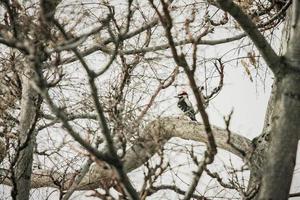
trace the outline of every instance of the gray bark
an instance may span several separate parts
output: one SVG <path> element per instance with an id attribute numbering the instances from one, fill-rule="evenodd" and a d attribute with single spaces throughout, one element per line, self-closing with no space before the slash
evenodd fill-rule
<path id="1" fill-rule="evenodd" d="M 127 173 L 137 168 L 145 163 L 151 157 L 162 148 L 165 143 L 173 137 L 178 137 L 184 139 L 207 143 L 207 137 L 205 133 L 205 128 L 203 124 L 192 122 L 185 119 L 168 117 L 170 118 L 161 118 L 150 123 L 142 132 L 139 139 L 134 144 L 127 152 L 124 161 L 124 168 Z M 231 133 L 231 143 L 227 143 L 228 137 L 228 133 L 226 130 L 213 126 L 212 127 L 214 136 L 216 141 L 217 147 L 224 149 L 244 159 L 245 158 L 240 152 L 244 152 L 248 155 L 252 150 L 251 141 L 244 137 L 234 133 Z M 99 187 L 98 181 L 112 173 L 110 169 L 94 164 L 90 167 L 89 171 L 83 178 L 75 190 L 94 189 Z M 50 187 L 58 187 L 53 182 L 53 180 L 59 180 L 63 175 L 52 171 L 46 172 L 41 172 L 33 173 L 31 188 Z M 66 178 L 64 189 L 68 189 L 71 180 L 75 176 L 72 174 L 68 174 Z M 7 178 L 3 180 L 4 184 L 11 185 L 11 181 Z M 234 147 L 230 144 L 235 144 L 235 147 Z"/>
<path id="2" fill-rule="evenodd" d="M 300 132 L 300 126 L 299 122 L 300 114 L 300 91 L 299 87 L 300 83 L 300 46 L 299 42 L 300 36 L 300 21 L 299 16 L 300 10 L 299 1 L 294 1 L 292 9 L 288 13 L 287 27 L 286 28 L 287 31 L 284 35 L 283 48 L 284 56 L 283 62 L 284 67 L 281 67 L 281 73 L 277 74 L 275 84 L 277 88 L 275 96 L 274 109 L 271 121 L 271 140 L 269 152 L 267 154 L 267 161 L 265 165 L 261 190 L 259 195 L 259 199 L 287 199 L 289 194 L 295 164 L 297 148 Z"/>
<path id="3" fill-rule="evenodd" d="M 13 171 L 13 182 L 12 195 L 13 199 L 21 200 L 25 200 L 29 199 L 29 194 L 31 186 L 32 160 L 33 162 L 33 148 L 35 140 L 35 132 L 34 130 L 37 119 L 37 114 L 39 107 L 39 96 L 31 86 L 30 83 L 31 79 L 34 78 L 34 74 L 30 67 L 25 67 L 22 77 L 22 89 L 21 110 L 19 132 L 18 130 L 19 137 L 18 146 L 16 152 L 15 159 L 12 163 Z"/>
<path id="4" fill-rule="evenodd" d="M 277 88 L 275 84 L 273 84 L 272 89 L 268 103 L 267 107 L 267 111 L 266 111 L 264 124 L 262 132 L 258 137 L 254 138 L 252 142 L 253 146 L 253 152 L 251 152 L 248 156 L 250 171 L 250 179 L 248 187 L 249 192 L 254 189 L 258 189 L 263 173 L 263 166 L 265 165 L 266 159 L 266 155 L 269 149 L 271 133 L 272 116 L 273 114 L 275 102 L 275 97 L 277 92 Z"/>
<path id="5" fill-rule="evenodd" d="M 4 141 L 0 138 L 0 164 L 2 162 L 6 155 L 6 150 L 7 152 L 6 146 Z"/>
<path id="6" fill-rule="evenodd" d="M 267 155 L 267 162 L 265 166 L 261 189 L 259 199 L 287 199 L 289 194 L 290 186 L 293 174 L 295 163 L 298 140 L 300 132 L 300 125 L 298 121 L 300 117 L 300 94 L 299 90 L 300 80 L 300 73 L 293 72 L 286 75 L 281 79 L 276 82 L 278 89 L 275 97 L 274 112 L 272 118 L 271 133 L 272 131 L 270 149 Z"/>
<path id="7" fill-rule="evenodd" d="M 258 196 L 254 195 L 259 199 L 287 199 L 289 194 L 290 187 L 294 169 L 298 142 L 300 133 L 300 125 L 298 122 L 300 115 L 300 93 L 299 89 L 300 81 L 300 5 L 300 1 L 293 1 L 293 5 L 287 15 L 286 25 L 284 30 L 281 53 L 285 57 L 282 59 L 275 59 L 276 55 L 268 43 L 263 38 L 251 20 L 244 14 L 242 10 L 231 1 L 217 1 L 222 9 L 229 12 L 239 23 L 259 50 L 262 56 L 268 65 L 270 69 L 274 72 L 275 80 L 266 115 L 264 127 L 261 135 L 253 140 L 254 151 L 249 155 L 251 174 L 249 190 L 260 187 L 260 191 Z"/>

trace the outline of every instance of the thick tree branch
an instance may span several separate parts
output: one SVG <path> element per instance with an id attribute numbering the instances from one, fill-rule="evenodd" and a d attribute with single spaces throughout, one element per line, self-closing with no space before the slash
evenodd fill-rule
<path id="1" fill-rule="evenodd" d="M 260 192 L 259 199 L 287 199 L 289 193 L 296 160 L 296 155 L 300 132 L 300 125 L 297 120 L 300 116 L 300 94 L 299 96 L 300 74 L 298 73 L 287 74 L 282 80 L 278 80 L 275 82 L 277 89 L 271 127 L 271 140 L 269 152 L 267 154 L 267 160 L 264 167 L 261 190 Z"/>
<path id="2" fill-rule="evenodd" d="M 299 59 L 300 51 L 300 45 L 299 41 L 300 37 L 299 31 L 300 33 L 300 2 L 296 0 L 297 1 L 293 1 L 293 4 L 292 9 L 289 10 L 289 16 L 288 22 L 287 22 L 290 27 L 288 27 L 289 29 L 288 33 L 287 50 L 286 54 L 284 56 L 286 57 L 289 64 L 298 70 L 300 70 L 300 65 L 299 67 L 300 61 L 300 57 Z"/>
<path id="3" fill-rule="evenodd" d="M 24 70 L 24 74 L 22 76 L 22 91 L 21 108 L 20 123 L 18 131 L 19 136 L 18 141 L 18 146 L 12 162 L 11 163 L 13 186 L 12 193 L 12 198 L 17 200 L 24 199 L 24 200 L 29 199 L 30 183 L 30 179 L 32 171 L 31 167 L 33 159 L 33 149 L 36 136 L 35 128 L 38 119 L 38 115 L 41 103 L 41 99 L 38 94 L 34 90 L 30 84 L 31 79 L 34 79 L 36 75 L 31 68 L 36 64 L 28 61 L 28 64 Z"/>
<path id="4" fill-rule="evenodd" d="M 124 160 L 124 168 L 127 173 L 139 167 L 152 157 L 155 153 L 159 151 L 164 144 L 173 137 L 177 137 L 188 140 L 192 140 L 200 142 L 207 143 L 207 137 L 204 125 L 199 123 L 192 122 L 181 118 L 161 118 L 148 124 L 142 132 L 140 137 L 126 153 Z M 99 187 L 98 182 L 110 172 L 109 169 L 104 169 L 97 165 L 92 165 L 88 173 L 87 174 L 78 185 L 77 190 L 95 189 Z M 229 144 L 227 142 L 228 138 L 228 134 L 226 130 L 212 125 L 213 132 L 217 147 L 225 150 L 238 156 L 243 159 L 247 159 L 238 151 Z M 49 172 L 44 172 L 38 173 L 34 172 L 32 176 L 32 188 L 49 187 L 58 187 L 53 182 L 50 176 L 54 176 L 54 180 L 61 176 L 59 173 Z M 248 154 L 252 152 L 252 147 L 251 140 L 235 133 L 231 133 L 231 142 L 240 149 Z M 65 181 L 65 188 L 67 190 L 71 179 L 75 175 L 70 174 L 66 176 L 69 181 Z M 2 184 L 11 185 L 9 178 L 5 178 Z M 4 175 L 2 170 L 1 176 L 3 180 Z"/>

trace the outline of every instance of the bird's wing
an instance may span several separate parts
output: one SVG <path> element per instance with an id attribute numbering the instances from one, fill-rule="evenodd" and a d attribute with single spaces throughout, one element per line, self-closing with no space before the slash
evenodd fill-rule
<path id="1" fill-rule="evenodd" d="M 188 107 L 192 107 L 192 105 L 188 98 L 184 98 L 184 101 Z"/>

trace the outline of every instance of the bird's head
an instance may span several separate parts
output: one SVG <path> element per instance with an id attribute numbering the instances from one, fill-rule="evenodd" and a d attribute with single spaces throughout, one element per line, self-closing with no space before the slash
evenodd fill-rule
<path id="1" fill-rule="evenodd" d="M 183 98 L 188 97 L 188 95 L 186 91 L 182 91 L 175 97 L 179 98 Z"/>

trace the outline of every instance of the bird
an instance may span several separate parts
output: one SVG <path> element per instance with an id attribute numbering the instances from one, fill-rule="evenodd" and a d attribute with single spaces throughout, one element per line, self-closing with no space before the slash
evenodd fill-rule
<path id="1" fill-rule="evenodd" d="M 195 112 L 193 108 L 192 104 L 189 99 L 188 96 L 187 92 L 185 91 L 180 92 L 176 97 L 178 98 L 178 101 L 177 106 L 183 111 L 185 115 L 189 117 L 192 121 L 197 121 L 195 116 Z"/>

